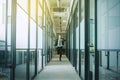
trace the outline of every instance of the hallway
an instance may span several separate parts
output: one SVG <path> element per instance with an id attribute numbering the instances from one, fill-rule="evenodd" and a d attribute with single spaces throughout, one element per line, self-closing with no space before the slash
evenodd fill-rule
<path id="1" fill-rule="evenodd" d="M 58 57 L 60 56 L 56 55 L 55 55 L 50 63 L 47 64 L 47 65 L 41 73 L 37 75 L 37 77 L 33 80 L 80 80 L 79 76 L 76 72 L 74 68 L 68 60 L 64 54 L 62 57 L 62 62 L 61 60 L 60 62 Z"/>
<path id="2" fill-rule="evenodd" d="M 81 80 L 120 80 L 120 0 L 0 0 L 0 58 L 0 80 Z M 62 56 L 62 61 L 59 61 L 59 55 L 55 54 L 58 46 L 63 48 L 63 53 L 67 54 Z M 61 35 L 61 38 L 58 36 Z"/>

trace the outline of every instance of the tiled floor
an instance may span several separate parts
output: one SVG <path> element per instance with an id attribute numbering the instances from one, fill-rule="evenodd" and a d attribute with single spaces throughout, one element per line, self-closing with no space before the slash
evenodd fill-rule
<path id="1" fill-rule="evenodd" d="M 57 55 L 55 55 L 51 62 L 47 65 L 41 73 L 37 75 L 37 77 L 33 80 L 80 80 L 80 79 L 74 68 L 75 67 L 72 67 L 71 63 L 70 63 L 64 54 L 62 57 L 62 61 L 59 61 L 59 56 Z"/>

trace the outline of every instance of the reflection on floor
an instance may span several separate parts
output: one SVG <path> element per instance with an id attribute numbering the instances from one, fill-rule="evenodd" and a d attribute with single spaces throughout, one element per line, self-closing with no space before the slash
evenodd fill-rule
<path id="1" fill-rule="evenodd" d="M 7 80 L 8 79 L 7 76 L 1 73 L 0 74 L 0 80 Z"/>
<path id="2" fill-rule="evenodd" d="M 22 65 L 17 65 L 15 71 L 15 80 L 26 80 L 26 64 L 20 64 Z M 34 65 L 30 65 L 30 77 L 31 79 L 34 75 Z"/>
<path id="3" fill-rule="evenodd" d="M 100 80 L 120 80 L 120 74 L 111 70 L 108 70 L 102 67 L 100 67 Z"/>
<path id="4" fill-rule="evenodd" d="M 9 80 L 10 78 L 10 69 L 8 68 L 0 68 L 0 80 Z"/>
<path id="5" fill-rule="evenodd" d="M 22 80 L 26 79 L 26 64 L 20 64 L 22 65 L 17 65 L 15 71 L 15 80 Z"/>
<path id="6" fill-rule="evenodd" d="M 80 80 L 80 79 L 74 68 L 75 67 L 72 67 L 71 63 L 70 63 L 64 54 L 62 57 L 62 61 L 59 61 L 59 56 L 57 55 L 55 55 L 51 62 L 45 67 L 41 73 L 37 75 L 37 77 L 33 80 Z"/>

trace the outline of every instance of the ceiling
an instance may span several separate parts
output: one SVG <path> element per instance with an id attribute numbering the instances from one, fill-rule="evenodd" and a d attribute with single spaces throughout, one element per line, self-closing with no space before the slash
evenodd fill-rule
<path id="1" fill-rule="evenodd" d="M 52 14 L 51 14 L 53 18 L 54 28 L 55 32 L 58 33 L 65 33 L 66 31 L 67 22 L 70 10 L 70 0 L 47 0 L 49 4 L 50 8 Z"/>

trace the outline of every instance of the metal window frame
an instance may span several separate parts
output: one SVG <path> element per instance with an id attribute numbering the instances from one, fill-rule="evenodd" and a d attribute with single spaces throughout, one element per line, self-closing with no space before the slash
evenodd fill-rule
<path id="1" fill-rule="evenodd" d="M 37 62 L 38 64 L 37 60 L 38 48 L 38 26 L 39 28 L 38 23 L 38 7 L 39 7 L 38 3 L 39 5 L 38 0 L 36 0 L 36 45 L 35 58 L 35 77 L 37 74 L 38 69 L 37 65 L 38 67 Z"/>
<path id="2" fill-rule="evenodd" d="M 8 35 L 8 0 L 6 0 L 6 12 L 5 17 L 6 15 L 5 27 L 6 28 L 5 31 L 5 55 L 7 55 L 8 49 L 7 45 L 9 45 L 7 43 L 8 39 L 7 35 L 8 37 L 7 33 Z M 6 61 L 5 61 L 6 63 L 8 62 Z M 7 57 L 6 56 L 6 58 L 7 58 Z"/>
<path id="3" fill-rule="evenodd" d="M 90 78 L 89 74 L 90 68 L 89 70 L 90 66 L 90 61 L 89 63 L 90 58 L 89 45 L 88 46 L 89 43 L 89 39 L 90 41 L 89 37 L 90 39 L 89 34 L 90 33 L 89 29 L 90 31 L 89 27 L 90 26 L 89 23 L 90 7 L 89 9 L 90 1 L 91 0 L 85 0 L 85 76 L 84 74 L 85 80 L 89 80 L 89 76 Z"/>
<path id="4" fill-rule="evenodd" d="M 78 19 L 79 24 L 78 22 L 79 27 L 79 77 L 81 74 L 81 54 L 80 47 L 81 43 L 80 42 L 81 42 L 80 35 L 80 29 L 81 31 L 80 26 L 81 28 L 80 24 L 81 14 L 81 0 L 79 0 L 78 3 L 78 14 L 79 12 Z"/>
<path id="5" fill-rule="evenodd" d="M 28 45 L 27 54 L 27 58 L 26 71 L 26 80 L 30 80 L 30 20 L 31 8 L 30 9 L 31 0 L 28 0 Z"/>
<path id="6" fill-rule="evenodd" d="M 16 60 L 16 0 L 12 0 L 12 8 L 11 21 L 11 33 L 12 31 L 11 36 L 11 47 L 12 59 L 12 63 L 11 74 L 11 78 L 9 79 L 14 80 L 15 80 L 15 74 Z"/>
<path id="7" fill-rule="evenodd" d="M 97 29 L 98 31 L 97 26 L 97 9 L 98 3 L 97 5 L 97 0 L 95 0 L 95 80 L 99 80 L 99 54 L 97 46 L 97 31 L 98 33 Z"/>

